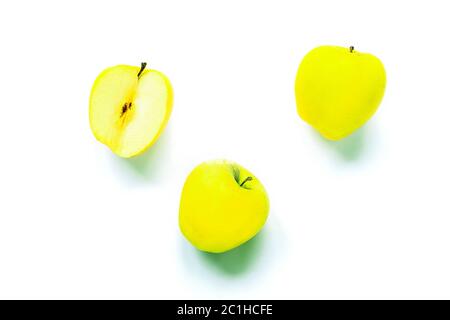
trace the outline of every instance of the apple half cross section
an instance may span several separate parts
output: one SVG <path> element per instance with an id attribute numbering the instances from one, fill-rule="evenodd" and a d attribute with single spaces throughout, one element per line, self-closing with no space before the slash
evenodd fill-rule
<path id="1" fill-rule="evenodd" d="M 118 156 L 128 158 L 141 154 L 151 146 L 159 137 L 167 123 L 171 113 L 173 97 L 171 84 L 166 76 L 158 71 L 145 69 L 147 63 L 142 63 L 141 67 L 122 65 L 107 68 L 97 77 L 91 91 L 89 112 L 90 126 L 93 133 L 97 140 L 106 145 Z"/>

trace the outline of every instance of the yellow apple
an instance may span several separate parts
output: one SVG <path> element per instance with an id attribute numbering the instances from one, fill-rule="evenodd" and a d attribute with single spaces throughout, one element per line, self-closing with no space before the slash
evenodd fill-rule
<path id="1" fill-rule="evenodd" d="M 246 169 L 236 163 L 224 160 L 216 160 L 202 163 L 191 172 L 184 185 L 181 197 L 179 213 L 179 226 L 185 237 L 199 250 L 214 253 L 221 253 L 232 249 L 244 243 L 256 235 L 264 225 L 269 211 L 269 200 L 266 192 L 260 181 Z"/>
<path id="2" fill-rule="evenodd" d="M 376 111 L 383 97 L 386 84 L 386 74 L 382 62 L 376 57 L 370 54 L 358 52 L 353 47 L 347 48 L 335 46 L 321 46 L 312 50 L 305 56 L 298 69 L 295 85 L 297 111 L 301 118 L 317 130 L 326 138 L 333 140 L 338 140 L 349 135 L 362 126 Z"/>
<path id="3" fill-rule="evenodd" d="M 90 124 L 91 129 L 96 139 L 107 146 L 116 154 L 121 157 L 128 158 L 141 154 L 156 141 L 166 125 L 171 114 L 173 97 L 171 85 L 167 77 L 159 71 L 145 69 L 147 63 L 142 63 L 141 67 L 120 65 L 108 68 L 97 77 L 91 91 L 89 112 Z"/>

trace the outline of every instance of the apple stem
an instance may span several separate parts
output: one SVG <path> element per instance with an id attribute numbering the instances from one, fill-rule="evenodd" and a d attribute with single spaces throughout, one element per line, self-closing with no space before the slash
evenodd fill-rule
<path id="1" fill-rule="evenodd" d="M 350 46 L 349 49 L 351 54 L 352 53 L 354 52 L 354 46 Z"/>
<path id="2" fill-rule="evenodd" d="M 145 62 L 143 62 L 142 61 L 140 70 L 137 76 L 139 79 L 142 73 L 146 67 L 147 63 Z"/>
<path id="3" fill-rule="evenodd" d="M 247 182 L 252 180 L 254 179 L 250 176 L 249 176 L 240 184 L 240 188 L 241 187 Z"/>

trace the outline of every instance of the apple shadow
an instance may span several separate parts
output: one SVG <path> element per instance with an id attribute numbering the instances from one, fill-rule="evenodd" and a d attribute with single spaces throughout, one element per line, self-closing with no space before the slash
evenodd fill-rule
<path id="1" fill-rule="evenodd" d="M 367 129 L 365 125 L 349 136 L 343 139 L 336 141 L 332 141 L 325 138 L 316 131 L 314 129 L 314 134 L 319 141 L 329 149 L 333 150 L 340 158 L 347 162 L 351 162 L 356 161 L 362 156 L 366 148 L 367 134 Z"/>
<path id="2" fill-rule="evenodd" d="M 168 161 L 168 155 L 169 135 L 171 135 L 167 127 L 156 142 L 147 150 L 142 154 L 129 159 L 119 158 L 120 164 L 125 167 L 126 167 L 137 176 L 145 180 L 158 180 L 161 176 L 161 174 Z"/>
<path id="3" fill-rule="evenodd" d="M 261 253 L 265 236 L 265 232 L 263 230 L 253 238 L 240 246 L 230 251 L 223 253 L 208 253 L 199 251 L 198 253 L 205 264 L 228 276 L 238 276 L 243 274 L 250 270 L 251 268 L 256 262 Z"/>

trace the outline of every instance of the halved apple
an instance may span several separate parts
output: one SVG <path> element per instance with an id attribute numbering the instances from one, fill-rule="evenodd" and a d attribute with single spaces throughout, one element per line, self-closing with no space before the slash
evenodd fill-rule
<path id="1" fill-rule="evenodd" d="M 171 113 L 173 97 L 171 84 L 166 76 L 158 71 L 145 69 L 147 63 L 142 63 L 140 68 L 134 66 L 120 65 L 108 68 L 98 76 L 91 90 L 89 116 L 91 129 L 97 140 L 106 145 L 118 156 L 128 158 L 141 154 L 151 146 L 159 137 L 167 123 Z"/>

